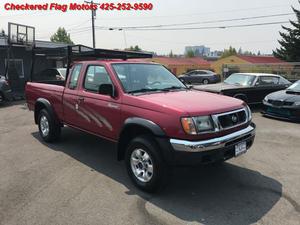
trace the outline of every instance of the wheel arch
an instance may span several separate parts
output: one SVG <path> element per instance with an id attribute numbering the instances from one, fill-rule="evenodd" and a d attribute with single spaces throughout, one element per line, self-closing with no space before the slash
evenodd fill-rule
<path id="1" fill-rule="evenodd" d="M 34 111 L 34 118 L 36 125 L 38 122 L 38 120 L 39 114 L 42 109 L 46 109 L 52 117 L 53 116 L 57 121 L 57 117 L 51 104 L 47 99 L 43 98 L 38 98 L 35 104 Z"/>
<path id="2" fill-rule="evenodd" d="M 246 103 L 248 103 L 248 98 L 246 94 L 242 93 L 238 93 L 233 96 L 233 97 L 244 101 Z"/>
<path id="3" fill-rule="evenodd" d="M 131 140 L 135 137 L 142 135 L 152 135 L 155 137 L 162 137 L 166 136 L 165 132 L 156 124 L 152 121 L 141 118 L 133 117 L 135 118 L 129 118 L 125 120 L 123 127 L 120 133 L 119 138 L 117 150 L 117 158 L 119 161 L 124 159 L 126 149 Z"/>

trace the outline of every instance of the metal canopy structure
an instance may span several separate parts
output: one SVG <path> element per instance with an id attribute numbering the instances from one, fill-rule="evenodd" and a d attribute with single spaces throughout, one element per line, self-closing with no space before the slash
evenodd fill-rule
<path id="1" fill-rule="evenodd" d="M 130 59 L 153 58 L 151 53 L 142 52 L 126 51 L 113 50 L 101 49 L 95 49 L 82 45 L 73 45 L 71 46 L 55 48 L 48 49 L 50 48 L 36 48 L 34 49 L 35 55 L 38 54 L 44 54 L 49 57 L 54 56 L 61 57 L 65 57 L 72 61 L 88 60 L 107 59 L 121 59 L 125 60 Z"/>
<path id="2" fill-rule="evenodd" d="M 87 46 L 81 45 L 74 45 L 70 46 L 55 48 L 33 48 L 33 63 L 36 56 L 44 56 L 50 59 L 58 58 L 62 59 L 66 59 L 67 63 L 67 76 L 71 66 L 74 61 L 93 60 L 119 59 L 125 60 L 130 59 L 136 59 L 151 58 L 154 56 L 150 53 L 143 52 L 125 51 L 114 50 L 100 49 L 95 49 Z M 33 72 L 33 67 L 32 70 Z"/>

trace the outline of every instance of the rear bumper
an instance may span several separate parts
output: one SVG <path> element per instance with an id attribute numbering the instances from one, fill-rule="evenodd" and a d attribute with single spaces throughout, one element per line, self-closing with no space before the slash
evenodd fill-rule
<path id="1" fill-rule="evenodd" d="M 160 142 L 161 148 L 165 150 L 164 155 L 167 162 L 172 165 L 197 165 L 211 163 L 218 161 L 222 161 L 227 160 L 235 156 L 235 145 L 242 142 L 246 142 L 247 150 L 251 147 L 254 141 L 256 127 L 254 123 L 253 123 L 244 129 L 228 135 L 221 137 L 208 140 L 192 142 L 192 141 L 179 140 L 175 139 L 169 139 L 167 143 Z"/>

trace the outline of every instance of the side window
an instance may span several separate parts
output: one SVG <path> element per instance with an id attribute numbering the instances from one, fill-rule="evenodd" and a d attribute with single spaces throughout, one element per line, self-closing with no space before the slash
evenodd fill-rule
<path id="1" fill-rule="evenodd" d="M 89 66 L 85 76 L 84 87 L 87 91 L 98 92 L 99 90 L 100 85 L 105 84 L 112 84 L 111 80 L 109 76 L 109 75 L 104 67 L 105 66 Z"/>
<path id="2" fill-rule="evenodd" d="M 78 64 L 74 66 L 72 71 L 69 84 L 69 88 L 72 89 L 76 89 L 78 85 L 78 81 L 82 65 L 80 64 Z"/>
<path id="3" fill-rule="evenodd" d="M 277 77 L 267 76 L 263 76 L 261 77 L 260 78 L 260 82 L 259 84 L 264 86 L 266 85 L 270 86 L 268 85 L 275 85 L 279 84 L 279 78 Z"/>

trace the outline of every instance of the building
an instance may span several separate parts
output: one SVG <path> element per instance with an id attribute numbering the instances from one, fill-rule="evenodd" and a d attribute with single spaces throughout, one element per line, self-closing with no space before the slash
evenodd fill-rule
<path id="1" fill-rule="evenodd" d="M 0 75 L 5 75 L 6 71 L 6 66 L 8 63 L 8 79 L 11 87 L 15 96 L 16 97 L 24 95 L 24 90 L 26 82 L 30 80 L 30 77 L 32 65 L 32 49 L 25 46 L 20 46 L 14 45 L 10 47 L 9 46 L 7 41 L 7 37 L 1 35 L 0 40 Z M 35 57 L 36 62 L 34 67 L 36 72 L 40 71 L 46 68 L 57 67 L 62 67 L 64 62 L 60 59 L 47 57 L 44 55 L 40 55 Z M 36 49 L 51 49 L 56 48 L 65 47 L 68 45 L 59 43 L 54 43 L 47 41 L 39 41 L 35 41 Z M 9 52 L 9 57 L 7 56 Z"/>
<path id="2" fill-rule="evenodd" d="M 202 58 L 198 57 L 188 58 L 179 58 L 161 57 L 156 57 L 147 60 L 161 64 L 167 67 L 170 71 L 176 75 L 179 75 L 195 69 L 210 69 L 210 63 Z"/>
<path id="3" fill-rule="evenodd" d="M 187 53 L 192 51 L 196 57 L 208 57 L 210 54 L 210 48 L 206 47 L 203 45 L 199 46 L 186 46 L 185 49 L 185 55 L 187 55 Z"/>
<path id="4" fill-rule="evenodd" d="M 219 74 L 223 74 L 225 73 L 226 75 L 230 74 L 234 72 L 262 72 L 275 73 L 276 69 L 277 69 L 278 65 L 287 64 L 287 63 L 283 61 L 272 56 L 253 56 L 237 55 L 233 55 L 235 56 L 231 56 L 224 58 L 222 58 L 216 61 L 211 64 L 211 68 L 217 73 Z"/>

